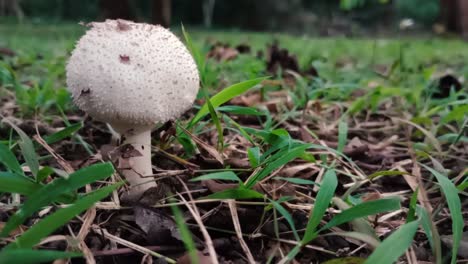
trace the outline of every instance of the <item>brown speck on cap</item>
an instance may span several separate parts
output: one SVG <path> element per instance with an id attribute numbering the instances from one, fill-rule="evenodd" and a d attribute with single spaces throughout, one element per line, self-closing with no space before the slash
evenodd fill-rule
<path id="1" fill-rule="evenodd" d="M 86 88 L 88 89 L 83 89 L 80 94 L 80 96 L 81 96 L 85 95 L 90 94 L 91 90 L 90 88 Z"/>
<path id="2" fill-rule="evenodd" d="M 117 30 L 120 31 L 126 31 L 131 29 L 130 25 L 124 20 L 118 19 L 117 22 Z"/>
<path id="3" fill-rule="evenodd" d="M 130 57 L 127 55 L 119 55 L 120 62 L 128 64 L 129 62 L 130 64 Z"/>

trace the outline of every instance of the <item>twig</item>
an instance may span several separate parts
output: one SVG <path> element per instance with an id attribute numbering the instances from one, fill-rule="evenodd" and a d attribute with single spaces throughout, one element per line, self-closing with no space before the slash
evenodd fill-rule
<path id="1" fill-rule="evenodd" d="M 149 249 L 131 242 L 111 234 L 105 229 L 103 229 L 97 226 L 98 225 L 93 225 L 92 227 L 93 231 L 104 236 L 106 238 L 118 244 L 120 244 L 139 252 L 153 256 L 158 258 L 162 258 L 168 262 L 168 263 L 175 264 L 176 262 L 175 260 L 168 257 L 162 255 Z"/>
<path id="2" fill-rule="evenodd" d="M 236 233 L 237 236 L 239 240 L 241 246 L 248 259 L 249 263 L 256 263 L 248 246 L 244 240 L 242 234 L 242 232 L 239 220 L 236 206 L 234 200 L 231 199 L 227 201 L 231 213 L 232 219 Z"/>
<path id="3" fill-rule="evenodd" d="M 182 195 L 178 193 L 179 196 L 192 215 L 194 219 L 197 223 L 200 230 L 205 240 L 206 246 L 208 249 L 213 264 L 218 264 L 217 254 L 214 247 L 213 242 L 202 220 L 201 219 L 201 215 L 198 210 L 199 209 L 195 206 L 190 206 L 188 202 L 186 200 Z M 187 186 L 178 176 L 177 178 L 181 183 L 186 191 L 190 199 L 190 200 L 194 201 Z"/>
<path id="4" fill-rule="evenodd" d="M 80 246 L 84 254 L 86 261 L 87 264 L 95 264 L 96 262 L 93 255 L 91 251 L 84 241 L 96 216 L 96 209 L 97 208 L 93 207 L 89 209 L 88 209 L 84 218 L 84 220 L 79 232 L 77 238 L 80 244 Z"/>
<path id="5" fill-rule="evenodd" d="M 96 257 L 114 256 L 117 255 L 131 254 L 139 251 L 137 251 L 131 248 L 117 248 L 119 249 L 114 249 L 98 251 L 92 251 L 92 254 Z M 183 249 L 179 247 L 161 246 L 147 246 L 143 248 L 145 248 L 152 251 L 160 251 L 158 252 L 165 251 L 177 250 L 181 250 Z"/>

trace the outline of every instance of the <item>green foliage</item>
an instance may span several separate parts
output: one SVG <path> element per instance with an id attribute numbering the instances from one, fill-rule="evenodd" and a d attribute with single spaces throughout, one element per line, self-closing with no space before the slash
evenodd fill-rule
<path id="1" fill-rule="evenodd" d="M 58 210 L 34 225 L 25 232 L 12 243 L 6 246 L 3 250 L 7 250 L 21 248 L 31 248 L 43 238 L 49 235 L 58 228 L 65 224 L 73 218 L 92 206 L 97 202 L 103 199 L 119 187 L 123 185 L 123 183 L 111 185 L 100 189 L 84 196 L 79 199 L 73 204 L 67 207 Z"/>
<path id="2" fill-rule="evenodd" d="M 9 218 L 9 220 L 1 232 L 0 236 L 6 236 L 8 233 L 21 224 L 34 213 L 57 199 L 61 196 L 72 193 L 79 188 L 83 187 L 87 184 L 110 177 L 114 173 L 114 169 L 110 163 L 103 163 L 90 166 L 80 170 L 72 174 L 70 174 L 68 178 L 59 178 L 32 193 L 15 214 Z"/>
<path id="3" fill-rule="evenodd" d="M 0 264 L 18 263 L 19 260 L 21 260 L 21 264 L 32 264 L 37 263 L 50 262 L 57 259 L 64 259 L 78 257 L 82 256 L 82 253 L 72 252 L 64 252 L 48 250 L 19 249 L 12 249 L 8 250 L 0 251 Z"/>
<path id="4" fill-rule="evenodd" d="M 439 0 L 397 0 L 396 3 L 397 10 L 398 10 L 401 17 L 408 17 L 429 25 L 429 24 L 434 22 L 438 17 L 440 12 Z"/>

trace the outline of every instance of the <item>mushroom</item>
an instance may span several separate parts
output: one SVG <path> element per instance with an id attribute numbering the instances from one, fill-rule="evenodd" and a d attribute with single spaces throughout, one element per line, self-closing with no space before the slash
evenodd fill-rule
<path id="1" fill-rule="evenodd" d="M 109 123 L 122 137 L 123 144 L 129 144 L 142 155 L 133 155 L 129 159 L 130 169 L 123 170 L 122 173 L 130 185 L 129 199 L 136 200 L 148 189 L 156 186 L 155 181 L 145 176 L 152 174 L 151 153 L 151 131 L 155 124 L 177 118 L 191 107 L 199 89 L 199 76 L 195 61 L 183 43 L 173 34 L 161 26 L 133 22 L 120 19 L 89 23 L 90 28 L 77 43 L 66 66 L 67 86 L 71 92 L 74 103 L 82 110 L 97 120 Z"/>

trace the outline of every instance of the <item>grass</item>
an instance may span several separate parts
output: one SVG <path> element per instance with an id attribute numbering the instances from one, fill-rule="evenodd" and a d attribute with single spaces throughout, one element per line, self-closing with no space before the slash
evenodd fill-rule
<path id="1" fill-rule="evenodd" d="M 444 98 L 435 98 L 438 78 L 448 72 L 455 77 L 468 76 L 468 45 L 457 39 L 361 39 L 327 38 L 246 32 L 224 32 L 189 30 L 190 35 L 177 29 L 196 59 L 203 86 L 194 108 L 175 123 L 162 126 L 153 140 L 156 167 L 154 179 L 158 181 L 159 190 L 145 206 L 153 213 L 174 215 L 174 225 L 167 222 L 149 232 L 127 217 L 132 208 L 121 204 L 118 197 L 119 157 L 105 154 L 112 134 L 104 124 L 83 117 L 73 106 L 66 90 L 64 65 L 76 39 L 84 32 L 81 26 L 68 24 L 52 26 L 26 24 L 22 25 L 0 25 L 0 47 L 10 47 L 17 55 L 0 60 L 0 114 L 3 122 L 0 126 L 0 207 L 5 213 L 0 214 L 0 264 L 24 253 L 30 263 L 34 254 L 45 260 L 79 256 L 74 251 L 80 251 L 86 259 L 105 261 L 105 256 L 118 256 L 120 248 L 107 247 L 112 241 L 144 254 L 163 257 L 172 262 L 183 254 L 192 259 L 203 258 L 203 247 L 217 252 L 219 261 L 254 255 L 258 262 L 283 263 L 297 261 L 323 262 L 345 257 L 342 263 L 383 263 L 427 261 L 438 263 L 455 263 L 465 227 L 467 172 L 467 90 L 452 91 Z M 299 73 L 266 70 L 266 46 L 276 41 L 298 59 Z M 206 57 L 216 40 L 230 45 L 249 44 L 252 54 L 238 54 L 233 60 L 219 61 Z M 58 247 L 39 242 L 54 233 L 67 236 Z M 134 252 L 120 261 L 138 262 L 141 256 Z M 312 66 L 317 70 L 319 77 L 313 78 L 303 73 Z M 172 234 L 162 242 L 151 241 L 168 230 Z M 415 246 L 427 252 L 426 257 L 414 258 Z M 234 256 L 218 245 L 227 239 Z M 452 244 L 442 244 L 440 236 L 450 237 Z M 177 250 L 164 251 L 164 246 L 175 245 Z M 96 244 L 91 238 L 111 241 Z M 259 49 L 263 52 L 263 59 L 254 55 Z M 108 163 L 101 163 L 99 159 L 110 159 Z"/>

